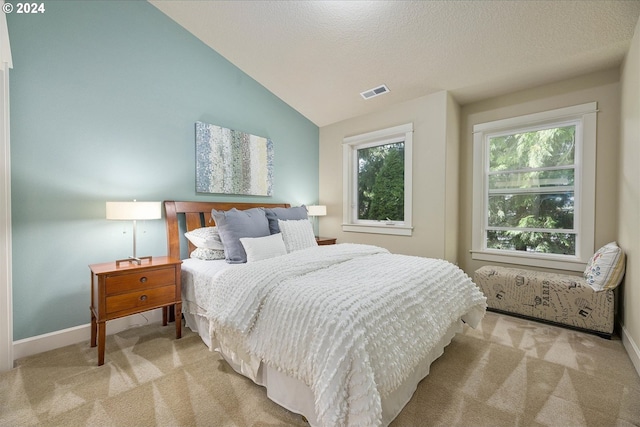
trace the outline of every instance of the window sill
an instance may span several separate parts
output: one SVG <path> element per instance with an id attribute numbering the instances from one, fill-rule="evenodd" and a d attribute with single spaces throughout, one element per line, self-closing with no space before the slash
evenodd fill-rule
<path id="1" fill-rule="evenodd" d="M 394 225 L 393 226 L 381 224 L 381 225 L 348 224 L 343 224 L 341 229 L 345 232 L 357 232 L 361 233 L 382 234 L 394 235 L 407 236 L 411 236 L 412 234 L 413 227 Z"/>
<path id="2" fill-rule="evenodd" d="M 574 271 L 583 272 L 586 267 L 586 263 L 575 257 L 567 257 L 567 259 L 559 259 L 556 257 L 539 254 L 535 254 L 528 253 L 524 254 L 512 253 L 507 254 L 503 251 L 490 250 L 480 251 L 472 251 L 472 259 L 486 261 L 537 267 L 559 270 Z"/>

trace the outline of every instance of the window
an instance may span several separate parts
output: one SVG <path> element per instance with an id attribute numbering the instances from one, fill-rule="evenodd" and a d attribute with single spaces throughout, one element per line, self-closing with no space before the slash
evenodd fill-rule
<path id="1" fill-rule="evenodd" d="M 596 102 L 577 106 L 481 124 L 474 126 L 474 182 L 472 254 L 475 259 L 581 271 L 593 253 L 594 215 Z"/>
<path id="2" fill-rule="evenodd" d="M 412 124 L 408 124 L 356 136 L 345 138 L 343 147 L 344 151 L 343 173 L 344 189 L 344 215 L 343 231 L 405 235 L 410 236 L 412 232 L 411 219 L 411 174 L 412 137 L 413 129 Z"/>

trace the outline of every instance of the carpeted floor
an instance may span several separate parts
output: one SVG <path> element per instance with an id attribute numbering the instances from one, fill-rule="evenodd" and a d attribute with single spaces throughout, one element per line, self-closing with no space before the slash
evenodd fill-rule
<path id="1" fill-rule="evenodd" d="M 209 352 L 198 336 L 186 329 L 182 339 L 174 340 L 174 327 L 153 324 L 132 329 L 108 337 L 105 366 L 98 367 L 96 349 L 90 348 L 87 342 L 18 360 L 16 369 L 0 374 L 0 426 L 54 425 L 73 426 L 307 426 L 300 416 L 286 411 L 268 399 L 264 390 L 231 370 L 216 353 Z M 412 426 L 640 426 L 640 380 L 619 340 L 607 340 L 586 334 L 488 312 L 478 331 L 467 328 L 455 337 L 441 358 L 432 364 L 431 373 L 420 384 L 413 398 L 393 423 L 393 427 Z"/>

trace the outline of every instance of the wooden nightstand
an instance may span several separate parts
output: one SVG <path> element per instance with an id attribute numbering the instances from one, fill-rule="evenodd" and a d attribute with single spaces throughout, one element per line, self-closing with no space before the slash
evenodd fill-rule
<path id="1" fill-rule="evenodd" d="M 336 244 L 336 238 L 318 237 L 316 237 L 316 241 L 318 245 L 331 245 Z"/>
<path id="2" fill-rule="evenodd" d="M 91 275 L 91 347 L 98 346 L 98 365 L 104 365 L 106 321 L 162 307 L 163 311 L 163 325 L 167 325 L 167 312 L 169 306 L 174 305 L 176 322 L 176 339 L 181 338 L 181 260 L 166 257 L 154 257 L 150 260 L 144 260 L 140 266 L 135 263 L 126 262 L 117 266 L 115 262 L 90 265 Z"/>

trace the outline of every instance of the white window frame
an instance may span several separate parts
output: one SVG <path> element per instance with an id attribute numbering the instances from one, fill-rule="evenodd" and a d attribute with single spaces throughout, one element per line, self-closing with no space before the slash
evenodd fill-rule
<path id="1" fill-rule="evenodd" d="M 408 236 L 412 236 L 412 147 L 413 123 L 402 125 L 345 138 L 343 142 L 343 220 L 342 229 L 346 232 L 355 232 L 385 234 Z M 384 221 L 362 220 L 358 219 L 357 187 L 358 169 L 358 163 L 357 150 L 404 141 L 404 221 Z"/>
<path id="2" fill-rule="evenodd" d="M 473 181 L 472 259 L 485 261 L 507 263 L 562 270 L 583 271 L 594 250 L 595 211 L 596 140 L 597 102 L 584 104 L 495 121 L 480 124 L 473 126 Z M 565 122 L 576 122 L 575 176 L 574 195 L 574 229 L 576 233 L 576 255 L 534 253 L 519 251 L 510 251 L 486 248 L 486 227 L 488 215 L 488 168 L 489 157 L 488 148 L 489 138 L 501 134 L 514 134 L 543 126 L 567 124 Z"/>

